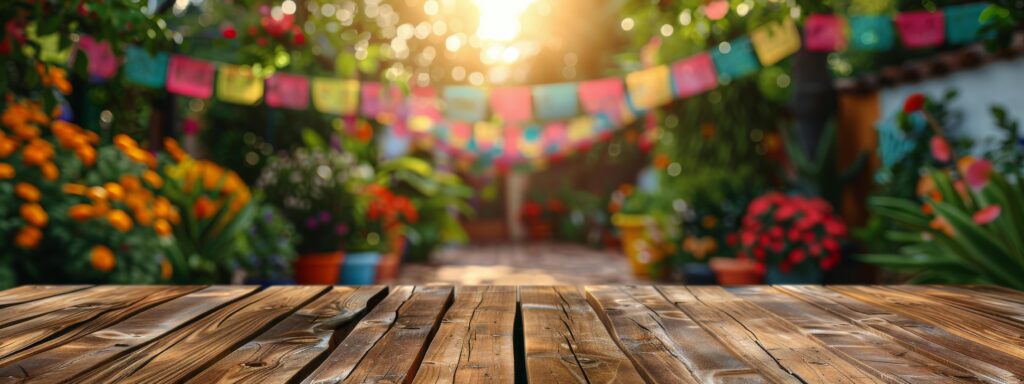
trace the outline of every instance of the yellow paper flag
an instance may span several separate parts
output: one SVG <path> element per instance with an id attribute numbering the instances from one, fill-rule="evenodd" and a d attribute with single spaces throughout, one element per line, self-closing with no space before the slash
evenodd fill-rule
<path id="1" fill-rule="evenodd" d="M 589 139 L 592 134 L 594 121 L 592 117 L 587 116 L 580 117 L 570 120 L 568 127 L 568 139 L 570 143 L 577 143 Z"/>
<path id="2" fill-rule="evenodd" d="M 216 86 L 216 92 L 217 98 L 223 101 L 236 104 L 249 105 L 255 104 L 262 98 L 264 91 L 264 82 L 259 78 L 254 75 L 250 67 L 225 64 L 219 65 Z"/>
<path id="3" fill-rule="evenodd" d="M 784 22 L 773 22 L 757 28 L 751 32 L 750 38 L 757 56 L 763 66 L 767 66 L 772 65 L 799 51 L 801 47 L 801 39 L 800 34 L 793 20 L 787 17 Z"/>
<path id="4" fill-rule="evenodd" d="M 483 147 L 488 147 L 497 141 L 501 136 L 501 128 L 499 125 L 486 121 L 482 121 L 474 124 L 473 129 L 473 134 L 477 145 Z"/>
<path id="5" fill-rule="evenodd" d="M 312 95 L 314 107 L 321 112 L 339 115 L 354 115 L 358 111 L 359 91 L 359 82 L 355 80 L 314 77 L 312 81 Z"/>
<path id="6" fill-rule="evenodd" d="M 667 66 L 662 65 L 655 67 L 630 73 L 627 75 L 626 79 L 629 95 L 635 107 L 644 110 L 654 108 L 667 104 L 671 101 L 670 76 L 670 71 Z"/>

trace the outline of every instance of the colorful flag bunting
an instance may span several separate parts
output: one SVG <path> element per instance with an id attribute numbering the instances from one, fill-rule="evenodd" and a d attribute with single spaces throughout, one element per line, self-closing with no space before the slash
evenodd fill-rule
<path id="1" fill-rule="evenodd" d="M 363 82 L 360 88 L 360 106 L 362 116 L 373 118 L 379 118 L 390 119 L 400 112 L 402 102 L 404 97 L 400 88 L 394 85 L 388 86 L 375 82 Z"/>
<path id="2" fill-rule="evenodd" d="M 85 54 L 88 62 L 88 72 L 91 78 L 95 80 L 104 80 L 113 77 L 117 72 L 119 60 L 114 54 L 108 41 L 100 42 L 87 35 L 81 35 L 77 44 L 77 51 Z M 70 57 L 74 58 L 75 54 Z"/>
<path id="3" fill-rule="evenodd" d="M 629 73 L 626 77 L 626 82 L 628 89 L 630 99 L 634 106 L 641 110 L 645 110 L 659 107 L 668 103 L 671 101 L 671 81 L 668 67 L 664 65 L 654 67 Z"/>
<path id="4" fill-rule="evenodd" d="M 410 106 L 410 115 L 408 121 L 408 125 L 411 131 L 418 133 L 428 132 L 434 124 L 439 123 L 442 119 L 437 102 L 437 93 L 436 88 L 430 87 L 416 87 L 411 89 Z"/>
<path id="5" fill-rule="evenodd" d="M 544 151 L 544 146 L 541 126 L 535 124 L 522 128 L 521 137 L 518 142 L 518 146 L 523 157 L 534 158 L 541 156 Z"/>
<path id="6" fill-rule="evenodd" d="M 310 95 L 309 82 L 308 77 L 281 73 L 276 73 L 267 79 L 265 101 L 271 107 L 301 110 L 308 108 Z"/>
<path id="7" fill-rule="evenodd" d="M 490 94 L 490 104 L 493 115 L 499 118 L 505 123 L 516 124 L 530 120 L 532 117 L 532 108 L 531 91 L 529 87 L 510 87 L 506 88 L 497 88 L 492 90 Z"/>
<path id="8" fill-rule="evenodd" d="M 145 49 L 135 46 L 128 46 L 126 52 L 126 57 L 124 67 L 126 81 L 151 88 L 160 88 L 164 87 L 168 69 L 169 55 L 163 52 L 159 52 L 154 55 L 149 54 Z"/>
<path id="9" fill-rule="evenodd" d="M 559 83 L 534 86 L 532 92 L 535 113 L 538 120 L 547 120 L 566 119 L 577 115 L 578 111 L 578 83 Z"/>
<path id="10" fill-rule="evenodd" d="M 487 150 L 493 147 L 498 141 L 501 138 L 502 130 L 500 126 L 494 123 L 487 121 L 478 121 L 473 126 L 473 137 L 479 150 Z"/>
<path id="11" fill-rule="evenodd" d="M 583 111 L 590 115 L 603 116 L 612 122 L 617 124 L 622 122 L 622 107 L 624 100 L 625 91 L 621 79 L 617 77 L 583 82 L 579 84 L 579 94 Z"/>
<path id="12" fill-rule="evenodd" d="M 896 27 L 899 33 L 903 46 L 909 48 L 926 48 L 938 46 L 943 44 L 945 35 L 944 17 L 942 12 L 920 11 L 913 11 L 898 14 L 895 20 Z"/>
<path id="13" fill-rule="evenodd" d="M 544 149 L 545 153 L 552 154 L 563 152 L 562 151 L 567 139 L 567 127 L 565 122 L 555 122 L 544 125 L 542 142 L 544 143 Z"/>
<path id="14" fill-rule="evenodd" d="M 800 34 L 794 22 L 791 18 L 787 18 L 781 22 L 773 22 L 762 26 L 753 30 L 750 37 L 757 56 L 763 66 L 770 66 L 786 58 L 799 51 L 801 44 L 801 39 Z"/>
<path id="15" fill-rule="evenodd" d="M 884 16 L 851 16 L 848 21 L 850 26 L 850 48 L 859 51 L 879 51 L 891 49 L 895 39 L 895 35 L 891 18 Z"/>
<path id="16" fill-rule="evenodd" d="M 979 33 L 983 25 L 981 21 L 981 13 L 990 5 L 983 3 L 975 3 L 971 4 L 954 5 L 943 8 L 946 28 L 946 39 L 950 44 L 959 45 L 969 43 L 976 41 L 980 38 Z"/>
<path id="17" fill-rule="evenodd" d="M 581 143 L 588 143 L 592 137 L 594 119 L 588 116 L 580 116 L 569 121 L 567 131 L 568 129 L 568 142 L 572 145 L 577 145 Z"/>
<path id="18" fill-rule="evenodd" d="M 254 75 L 250 67 L 226 64 L 221 64 L 218 69 L 216 92 L 217 98 L 226 102 L 245 105 L 251 105 L 255 104 L 263 97 L 264 87 L 264 81 Z"/>
<path id="19" fill-rule="evenodd" d="M 360 94 L 359 92 L 360 84 L 357 80 L 314 77 L 312 81 L 312 98 L 314 107 L 321 112 L 345 116 L 355 115 L 358 111 L 358 106 Z"/>
<path id="20" fill-rule="evenodd" d="M 711 50 L 711 56 L 715 65 L 720 82 L 725 82 L 751 74 L 758 70 L 760 66 L 753 52 L 750 39 L 746 37 L 741 37 L 728 42 L 724 42 Z"/>
<path id="21" fill-rule="evenodd" d="M 213 95 L 213 86 L 215 71 L 215 65 L 211 62 L 197 59 L 193 59 L 185 56 L 173 55 L 169 60 L 166 83 L 165 86 L 168 92 L 188 97 L 207 99 Z"/>
<path id="22" fill-rule="evenodd" d="M 844 50 L 846 41 L 844 30 L 844 20 L 838 16 L 827 14 L 813 14 L 808 17 L 804 25 L 805 40 L 804 44 L 809 51 L 822 52 L 832 52 Z"/>
<path id="23" fill-rule="evenodd" d="M 472 127 L 470 124 L 462 122 L 451 122 L 447 124 L 450 137 L 449 143 L 456 148 L 467 148 L 472 137 Z"/>
<path id="24" fill-rule="evenodd" d="M 684 98 L 699 94 L 715 88 L 718 84 L 717 74 L 711 56 L 707 53 L 701 53 L 686 59 L 678 61 L 672 64 L 672 72 L 676 95 Z"/>
<path id="25" fill-rule="evenodd" d="M 509 160 L 515 159 L 521 157 L 521 142 L 520 142 L 522 131 L 519 126 L 513 125 L 506 125 L 503 130 L 503 137 L 502 142 L 503 148 L 502 157 Z"/>
<path id="26" fill-rule="evenodd" d="M 474 122 L 486 120 L 487 106 L 486 91 L 478 87 L 464 86 L 449 86 L 444 88 L 443 92 L 443 96 L 445 103 L 445 116 L 451 120 L 466 122 Z"/>

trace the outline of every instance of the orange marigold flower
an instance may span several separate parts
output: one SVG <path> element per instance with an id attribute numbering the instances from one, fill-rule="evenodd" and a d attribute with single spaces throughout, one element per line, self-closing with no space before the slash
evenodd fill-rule
<path id="1" fill-rule="evenodd" d="M 142 186 L 140 181 L 138 177 L 134 175 L 122 175 L 119 180 L 119 182 L 128 192 L 139 190 Z"/>
<path id="2" fill-rule="evenodd" d="M 173 208 L 168 199 L 160 195 L 154 202 L 153 207 L 153 211 L 154 215 L 158 218 L 169 218 L 171 211 Z"/>
<path id="3" fill-rule="evenodd" d="M 110 204 L 105 200 L 98 201 L 93 201 L 93 209 L 94 217 L 101 217 L 105 216 L 110 210 Z"/>
<path id="4" fill-rule="evenodd" d="M 116 147 L 121 150 L 126 152 L 132 149 L 138 148 L 138 143 L 133 139 L 129 136 L 124 134 L 119 134 L 114 137 L 113 141 Z"/>
<path id="5" fill-rule="evenodd" d="M 38 188 L 31 184 L 24 182 L 20 182 L 15 185 L 15 195 L 25 201 L 30 202 L 38 202 L 41 194 Z"/>
<path id="6" fill-rule="evenodd" d="M 108 197 L 108 192 L 102 187 L 98 186 L 94 186 L 89 188 L 86 194 L 87 197 L 95 202 L 98 201 L 105 201 Z"/>
<path id="7" fill-rule="evenodd" d="M 121 201 L 125 196 L 125 189 L 120 185 L 116 183 L 110 182 L 106 182 L 103 186 L 107 193 L 108 199 L 115 201 Z"/>
<path id="8" fill-rule="evenodd" d="M 161 259 L 160 265 L 161 267 L 161 278 L 164 280 L 170 280 L 173 275 L 173 267 L 167 259 Z"/>
<path id="9" fill-rule="evenodd" d="M 143 179 L 151 186 L 158 189 L 163 187 L 163 180 L 159 174 L 151 170 L 146 170 L 143 175 Z"/>
<path id="10" fill-rule="evenodd" d="M 14 179 L 16 172 L 13 166 L 9 164 L 5 163 L 0 163 L 0 180 Z"/>
<path id="11" fill-rule="evenodd" d="M 38 228 L 30 226 L 25 226 L 20 229 L 15 238 L 15 245 L 20 248 L 28 250 L 36 248 L 42 236 L 42 231 Z"/>
<path id="12" fill-rule="evenodd" d="M 147 209 L 143 208 L 135 209 L 134 214 L 136 221 L 139 225 L 146 227 L 146 226 L 150 226 L 153 222 L 153 215 L 151 211 Z"/>
<path id="13" fill-rule="evenodd" d="M 63 184 L 62 191 L 66 194 L 68 194 L 84 196 L 88 191 L 88 187 L 84 185 L 80 184 L 71 183 Z"/>
<path id="14" fill-rule="evenodd" d="M 171 157 L 175 162 L 180 162 L 188 157 L 188 156 L 185 152 L 180 146 L 177 141 L 172 138 L 164 138 L 164 148 Z"/>
<path id="15" fill-rule="evenodd" d="M 87 204 L 76 204 L 69 208 L 68 215 L 71 219 L 81 222 L 90 219 L 94 216 L 94 208 Z"/>
<path id="16" fill-rule="evenodd" d="M 133 225 L 131 217 L 124 211 L 115 209 L 110 211 L 107 215 L 107 221 L 117 230 L 121 232 L 126 232 L 132 229 Z"/>
<path id="17" fill-rule="evenodd" d="M 200 196 L 195 202 L 193 208 L 195 216 L 199 219 L 205 219 L 209 217 L 213 216 L 217 209 L 216 204 L 209 198 L 205 196 Z"/>
<path id="18" fill-rule="evenodd" d="M 33 125 L 27 124 L 18 124 L 9 126 L 12 132 L 18 137 L 25 140 L 29 140 L 37 138 L 40 134 L 39 128 Z"/>
<path id="19" fill-rule="evenodd" d="M 180 223 L 181 219 L 179 211 L 176 209 L 172 209 L 168 219 L 171 223 L 176 225 Z"/>
<path id="20" fill-rule="evenodd" d="M 19 146 L 18 142 L 12 139 L 5 137 L 0 137 L 0 158 L 5 158 L 13 154 L 17 150 Z"/>
<path id="21" fill-rule="evenodd" d="M 48 215 L 41 205 L 37 203 L 26 203 L 21 205 L 20 210 L 20 214 L 23 219 L 32 226 L 41 227 L 45 226 L 48 222 Z"/>
<path id="22" fill-rule="evenodd" d="M 116 259 L 111 249 L 102 245 L 96 245 L 91 249 L 90 256 L 90 264 L 95 269 L 102 272 L 110 272 L 116 265 Z"/>
<path id="23" fill-rule="evenodd" d="M 50 181 L 56 181 L 59 177 L 59 170 L 57 166 L 52 162 L 48 162 L 41 166 L 41 171 L 44 179 Z"/>
<path id="24" fill-rule="evenodd" d="M 50 80 L 53 86 L 60 92 L 65 95 L 69 95 L 72 91 L 72 87 L 66 76 L 66 71 L 61 68 L 52 65 L 49 69 Z"/>
<path id="25" fill-rule="evenodd" d="M 75 154 L 80 160 L 83 164 L 90 167 L 95 164 L 97 154 L 95 149 L 89 146 L 83 146 L 75 149 Z"/>
<path id="26" fill-rule="evenodd" d="M 32 139 L 24 148 L 22 152 L 23 162 L 28 165 L 41 165 L 50 161 L 54 153 L 52 145 L 47 141 L 39 139 Z"/>
<path id="27" fill-rule="evenodd" d="M 167 220 L 163 219 L 157 219 L 154 224 L 153 227 L 156 233 L 161 236 L 169 236 L 172 232 L 172 226 Z"/>
<path id="28" fill-rule="evenodd" d="M 96 132 L 88 130 L 84 131 L 89 143 L 94 144 L 100 143 L 99 142 L 99 136 Z"/>

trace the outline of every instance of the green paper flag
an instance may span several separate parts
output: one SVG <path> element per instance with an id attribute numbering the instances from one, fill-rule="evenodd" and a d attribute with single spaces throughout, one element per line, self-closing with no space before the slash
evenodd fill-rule
<path id="1" fill-rule="evenodd" d="M 989 5 L 982 3 L 967 4 L 950 6 L 943 8 L 945 16 L 946 39 L 949 44 L 956 45 L 960 45 L 970 43 L 980 39 L 979 32 L 984 24 L 979 20 L 982 13 Z"/>
<path id="2" fill-rule="evenodd" d="M 884 16 L 851 16 L 848 20 L 850 27 L 850 49 L 858 51 L 882 51 L 891 49 L 895 40 L 895 34 L 891 18 Z"/>
<path id="3" fill-rule="evenodd" d="M 761 67 L 754 55 L 751 40 L 746 37 L 741 37 L 728 42 L 723 42 L 711 50 L 711 55 L 716 67 L 720 82 L 725 82 L 751 74 L 757 71 Z"/>

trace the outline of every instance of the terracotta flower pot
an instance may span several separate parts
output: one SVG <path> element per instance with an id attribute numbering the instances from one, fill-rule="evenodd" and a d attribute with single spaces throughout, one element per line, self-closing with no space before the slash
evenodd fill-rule
<path id="1" fill-rule="evenodd" d="M 757 263 L 749 259 L 716 257 L 710 260 L 709 265 L 715 274 L 718 284 L 723 285 L 750 285 L 761 284 L 762 280 L 762 276 L 757 267 Z"/>
<path id="2" fill-rule="evenodd" d="M 344 259 L 344 253 L 340 251 L 335 252 L 315 253 L 302 255 L 295 261 L 295 279 L 297 284 L 323 284 L 332 285 L 338 282 L 339 273 L 340 267 Z"/>
<path id="3" fill-rule="evenodd" d="M 382 256 L 380 263 L 377 267 L 376 283 L 382 283 L 391 281 L 397 278 L 399 274 L 401 262 L 401 255 L 395 252 L 391 252 Z"/>

